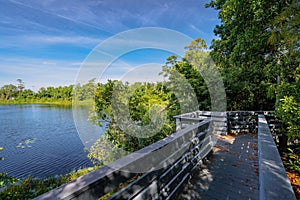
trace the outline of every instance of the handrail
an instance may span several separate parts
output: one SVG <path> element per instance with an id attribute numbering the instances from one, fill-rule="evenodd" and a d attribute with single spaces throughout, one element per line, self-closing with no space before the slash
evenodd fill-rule
<path id="1" fill-rule="evenodd" d="M 292 200 L 296 200 L 296 198 L 290 182 L 286 174 L 286 172 L 280 156 L 277 148 L 274 141 L 266 119 L 264 115 L 258 115 L 258 140 L 259 162 L 259 196 L 261 200 L 280 200 L 285 199 Z"/>
<path id="2" fill-rule="evenodd" d="M 208 131 L 210 120 L 206 119 L 198 123 L 178 131 L 170 136 L 138 151 L 128 155 L 112 163 L 77 179 L 71 182 L 52 190 L 36 198 L 36 200 L 45 199 L 96 199 L 115 189 L 121 184 L 132 178 L 138 174 L 143 174 L 134 182 L 135 188 L 130 184 L 126 187 L 127 191 L 122 193 L 116 193 L 122 197 L 129 193 L 130 198 L 139 199 L 158 194 L 167 198 L 175 194 L 178 181 L 182 181 L 188 175 L 195 165 L 199 164 L 202 158 L 206 156 L 211 151 L 213 146 L 211 137 L 205 135 Z M 177 170 L 167 170 L 175 166 Z M 153 193 L 153 187 L 158 189 Z M 199 139 L 191 141 L 195 137 Z M 176 176 L 172 175 L 175 171 Z"/>

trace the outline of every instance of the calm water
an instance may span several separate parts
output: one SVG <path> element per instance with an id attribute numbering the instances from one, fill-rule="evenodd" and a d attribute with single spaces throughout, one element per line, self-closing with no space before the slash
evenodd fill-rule
<path id="1" fill-rule="evenodd" d="M 87 157 L 88 152 L 84 152 L 84 146 L 78 135 L 75 127 L 71 108 L 58 106 L 42 105 L 6 105 L 0 107 L 0 147 L 4 147 L 4 150 L 0 151 L 0 157 L 4 157 L 4 161 L 0 161 L 0 172 L 8 172 L 9 175 L 22 178 L 26 176 L 44 178 L 53 175 L 65 174 L 77 168 L 92 166 L 92 164 Z M 91 126 L 87 120 L 84 120 L 87 126 L 87 132 Z M 87 111 L 82 110 L 83 116 L 87 116 Z M 99 131 L 95 126 L 93 131 Z"/>

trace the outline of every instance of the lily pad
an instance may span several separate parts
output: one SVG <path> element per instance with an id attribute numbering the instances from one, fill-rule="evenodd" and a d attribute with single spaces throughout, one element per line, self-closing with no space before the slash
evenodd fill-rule
<path id="1" fill-rule="evenodd" d="M 29 144 L 33 144 L 36 140 L 36 138 L 30 138 L 23 141 L 23 139 L 17 146 L 17 148 L 22 148 L 23 149 L 27 147 L 28 148 L 29 148 L 33 147 Z"/>
<path id="2" fill-rule="evenodd" d="M 3 150 L 5 148 L 1 147 L 0 146 L 0 150 Z"/>

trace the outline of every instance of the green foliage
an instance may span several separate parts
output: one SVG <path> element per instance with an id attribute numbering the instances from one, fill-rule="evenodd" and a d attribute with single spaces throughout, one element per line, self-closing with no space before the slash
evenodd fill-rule
<path id="1" fill-rule="evenodd" d="M 300 173 L 300 157 L 299 152 L 300 154 L 299 150 L 297 153 L 297 151 L 290 148 L 288 148 L 288 152 L 284 153 L 283 158 L 283 162 L 286 168 L 287 168 L 292 171 L 297 172 L 299 175 Z"/>
<path id="2" fill-rule="evenodd" d="M 189 62 L 184 59 L 181 61 L 176 61 L 177 57 L 168 57 L 169 61 L 163 69 L 162 72 L 164 76 L 169 77 L 170 81 L 167 86 L 170 90 L 174 92 L 177 98 L 183 98 L 180 101 L 181 110 L 184 112 L 189 112 L 200 109 L 201 110 L 210 110 L 210 98 L 208 90 L 203 78 L 197 69 Z M 193 95 L 196 99 L 191 98 Z M 174 60 L 170 62 L 171 58 Z"/>
<path id="3" fill-rule="evenodd" d="M 273 53 L 277 61 L 275 66 L 279 76 L 278 84 L 276 89 L 277 95 L 277 116 L 280 118 L 287 129 L 287 134 L 291 140 L 298 139 L 300 138 L 299 132 L 300 126 L 300 62 L 300 34 L 299 36 L 300 28 L 300 6 L 299 1 L 293 0 L 288 2 L 289 4 L 283 8 L 282 12 L 273 20 L 271 32 L 272 34 L 268 41 L 278 49 Z"/>
<path id="4" fill-rule="evenodd" d="M 197 71 L 193 73 L 201 74 L 201 77 L 197 77 L 193 79 L 198 85 L 193 86 L 196 91 L 197 96 L 200 110 L 226 111 L 226 95 L 222 78 L 218 68 L 210 57 L 210 53 L 206 51 L 207 47 L 205 41 L 200 38 L 198 38 L 193 41 L 187 46 L 184 48 L 188 49 L 185 55 L 184 59 L 192 64 Z M 204 103 L 205 107 L 200 106 Z"/>
<path id="5" fill-rule="evenodd" d="M 21 181 L 17 181 L 19 180 L 14 178 L 9 177 L 5 174 L 0 173 L 0 185 L 2 181 L 2 177 L 3 177 L 5 181 L 4 182 L 9 184 L 0 194 L 0 199 L 31 199 L 36 197 L 44 193 L 64 184 L 74 180 L 79 177 L 84 175 L 99 168 L 100 167 L 97 166 L 93 167 L 76 170 L 68 174 L 55 177 L 50 177 L 46 179 L 40 179 L 28 177 Z"/>
<path id="6" fill-rule="evenodd" d="M 175 131 L 175 122 L 173 116 L 183 113 L 194 111 L 199 109 L 206 110 L 210 110 L 210 95 L 208 90 L 206 84 L 215 84 L 212 80 L 216 81 L 213 70 L 209 70 L 209 66 L 212 62 L 209 58 L 209 53 L 205 52 L 206 44 L 204 40 L 198 38 L 185 47 L 188 49 L 186 56 L 182 61 L 178 61 L 176 56 L 170 56 L 167 60 L 166 64 L 162 69 L 161 73 L 166 81 L 155 83 L 136 83 L 132 84 L 109 80 L 106 84 L 98 84 L 95 93 L 95 99 L 94 109 L 90 114 L 90 120 L 99 125 L 107 124 L 105 134 L 94 145 L 90 150 L 89 158 L 95 163 L 100 165 L 109 163 L 129 153 L 140 149 L 166 137 Z M 193 65 L 187 60 L 192 58 L 198 65 Z M 208 77 L 205 82 L 202 76 L 211 77 L 211 81 Z"/>
<path id="7" fill-rule="evenodd" d="M 127 155 L 127 152 L 121 150 L 115 147 L 111 141 L 104 135 L 96 141 L 96 143 L 90 148 L 88 156 L 91 160 L 93 164 L 101 166 L 104 165 L 108 164 L 118 159 L 119 158 L 124 156 Z"/>
<path id="8" fill-rule="evenodd" d="M 4 100 L 11 100 L 15 98 L 16 98 L 17 94 L 17 87 L 14 85 L 10 84 L 8 85 L 3 85 L 5 86 L 1 87 L 0 92 L 0 98 Z"/>
<path id="9" fill-rule="evenodd" d="M 18 85 L 16 86 L 12 84 L 8 85 L 4 85 L 4 86 L 0 88 L 0 104 L 28 104 L 33 103 L 54 104 L 71 105 L 73 99 L 74 87 L 73 85 L 65 86 L 51 87 L 53 86 L 46 87 L 48 88 L 43 87 L 38 90 L 38 92 L 35 92 L 29 89 L 25 89 L 24 82 L 20 79 L 18 79 Z M 81 85 L 80 84 L 76 85 L 76 95 L 78 102 L 84 104 L 88 102 L 86 101 L 91 99 L 94 92 L 95 79 L 88 81 L 88 83 Z"/>
<path id="10" fill-rule="evenodd" d="M 19 179 L 9 176 L 8 175 L 7 173 L 1 173 L 0 171 L 0 190 L 3 186 L 4 187 L 8 185 L 13 184 L 19 180 Z M 0 147 L 0 151 L 4 150 L 4 148 L 2 147 Z M 3 160 L 5 159 L 2 157 L 0 157 L 0 161 Z"/>
<path id="11" fill-rule="evenodd" d="M 41 99 L 39 100 L 50 101 L 60 100 L 63 101 L 71 101 L 73 96 L 72 91 L 73 93 L 73 86 L 71 85 L 69 86 L 63 86 L 65 87 L 60 86 L 56 88 L 51 86 L 46 88 L 43 87 L 39 89 L 39 90 L 36 95 L 36 98 Z"/>
<path id="12" fill-rule="evenodd" d="M 274 0 L 261 0 L 257 1 L 243 0 L 240 1 L 232 0 L 223 1 L 213 0 L 206 6 L 219 10 L 219 17 L 221 20 L 221 25 L 217 25 L 214 31 L 221 39 L 212 41 L 212 47 L 211 56 L 221 70 L 223 76 L 227 94 L 228 106 L 229 110 L 273 110 L 275 103 L 275 93 L 269 90 L 270 86 L 277 84 L 276 78 L 278 74 L 274 67 L 277 61 L 273 53 L 277 51 L 276 45 L 268 42 L 271 35 L 271 26 L 274 20 L 287 4 L 287 2 Z"/>
<path id="13" fill-rule="evenodd" d="M 95 80 L 96 80 L 95 78 L 90 80 L 89 79 L 88 83 L 82 85 L 78 84 L 76 86 L 74 90 L 74 95 L 77 99 L 75 100 L 82 101 L 94 99 L 94 95 L 96 86 Z"/>
<path id="14" fill-rule="evenodd" d="M 172 133 L 175 129 L 176 124 L 172 118 L 174 115 L 179 114 L 179 105 L 170 91 L 161 83 L 137 83 L 133 84 L 123 83 L 119 81 L 113 81 L 109 80 L 106 84 L 98 84 L 95 93 L 95 103 L 94 110 L 89 117 L 95 124 L 102 125 L 105 121 L 107 126 L 105 134 L 94 144 L 90 150 L 89 157 L 94 163 L 102 165 L 113 161 L 125 155 L 129 152 L 135 151 L 166 137 Z"/>
<path id="15" fill-rule="evenodd" d="M 296 139 L 300 139 L 300 133 L 299 135 L 300 125 L 300 101 L 295 99 L 293 96 L 288 97 L 286 96 L 282 99 L 281 99 L 280 103 L 277 108 L 277 115 L 281 120 L 283 124 L 287 125 L 287 131 L 289 138 L 293 140 Z"/>
<path id="16" fill-rule="evenodd" d="M 220 39 L 212 41 L 212 50 L 210 53 L 213 59 L 221 70 L 225 84 L 227 94 L 228 106 L 229 110 L 277 110 L 277 116 L 287 128 L 287 132 L 290 139 L 294 139 L 299 138 L 299 117 L 300 87 L 299 79 L 300 77 L 300 44 L 299 40 L 300 24 L 300 5 L 298 0 L 279 1 L 275 0 L 260 0 L 256 1 L 244 0 L 212 0 L 207 6 L 219 10 L 219 17 L 221 20 L 221 24 L 216 26 L 214 32 Z"/>
<path id="17" fill-rule="evenodd" d="M 0 171 L 0 190 L 1 188 L 2 187 L 16 183 L 19 179 L 9 176 L 8 175 L 7 173 L 1 173 Z"/>

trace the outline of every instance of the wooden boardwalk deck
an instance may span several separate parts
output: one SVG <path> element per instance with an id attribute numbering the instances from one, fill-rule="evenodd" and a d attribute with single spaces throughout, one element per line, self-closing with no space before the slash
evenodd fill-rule
<path id="1" fill-rule="evenodd" d="M 199 170 L 194 173 L 192 177 L 184 187 L 178 197 L 178 199 L 198 199 L 209 200 L 213 199 L 224 200 L 229 200 L 233 199 L 241 200 L 245 199 L 250 200 L 259 199 L 258 153 L 257 142 L 257 135 L 245 134 L 246 135 L 232 136 L 223 136 L 219 139 L 212 155 L 204 163 Z"/>

